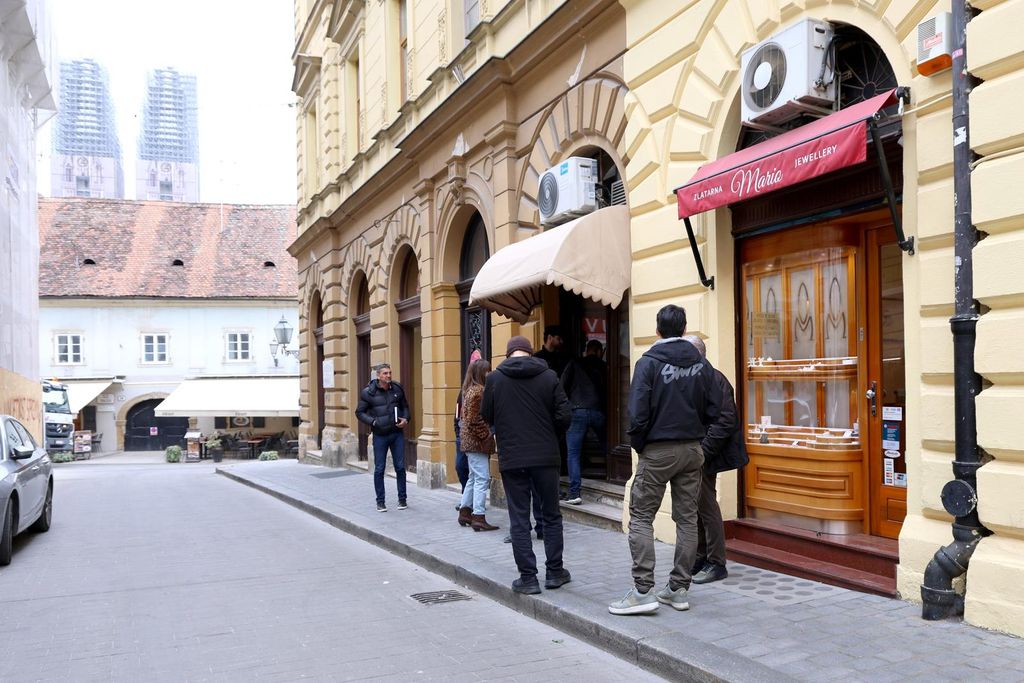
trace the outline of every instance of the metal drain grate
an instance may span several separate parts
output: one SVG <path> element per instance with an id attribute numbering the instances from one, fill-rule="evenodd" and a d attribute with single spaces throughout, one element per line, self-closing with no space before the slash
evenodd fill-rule
<path id="1" fill-rule="evenodd" d="M 437 604 L 467 600 L 472 600 L 471 596 L 465 594 L 455 590 L 447 590 L 445 591 L 439 591 L 419 593 L 410 595 L 410 597 L 419 602 L 426 605 Z"/>
<path id="2" fill-rule="evenodd" d="M 316 473 L 311 473 L 311 476 L 322 479 L 328 479 L 358 474 L 359 473 L 351 470 L 337 470 L 335 471 Z"/>

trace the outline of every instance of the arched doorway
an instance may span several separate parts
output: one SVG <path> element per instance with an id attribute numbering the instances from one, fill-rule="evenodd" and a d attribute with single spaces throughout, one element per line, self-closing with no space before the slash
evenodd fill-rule
<path id="1" fill-rule="evenodd" d="M 469 305 L 469 298 L 474 279 L 490 255 L 487 239 L 485 224 L 479 212 L 474 212 L 468 223 L 461 247 L 459 266 L 459 282 L 455 285 L 459 296 L 461 312 L 461 366 L 463 375 L 475 350 L 485 359 L 491 358 L 490 330 L 490 313 L 476 305 Z"/>
<path id="2" fill-rule="evenodd" d="M 369 383 L 371 370 L 370 365 L 371 346 L 370 341 L 370 302 L 367 279 L 363 272 L 358 272 L 352 287 L 353 297 L 348 309 L 353 312 L 352 318 L 354 326 L 355 340 L 355 387 L 353 405 L 357 402 L 359 393 Z M 361 421 L 357 421 L 358 450 L 359 460 L 368 460 L 368 442 L 370 434 L 370 428 Z"/>
<path id="3" fill-rule="evenodd" d="M 154 410 L 162 402 L 162 398 L 143 400 L 129 409 L 126 417 L 124 442 L 126 451 L 158 451 L 172 445 L 184 446 L 184 436 L 188 428 L 188 417 L 156 417 Z"/>
<path id="4" fill-rule="evenodd" d="M 741 516 L 765 523 L 847 537 L 866 535 L 897 539 L 906 511 L 906 393 L 903 312 L 903 262 L 881 178 L 877 149 L 870 145 L 866 162 L 731 206 L 732 230 L 738 253 L 737 285 L 742 305 L 738 333 L 738 367 L 745 368 L 745 379 L 737 388 L 740 409 L 744 416 L 750 462 L 743 476 Z M 835 64 L 840 76 L 838 102 L 840 110 L 892 90 L 897 84 L 895 74 L 878 45 L 863 30 L 835 23 Z M 898 196 L 902 186 L 902 130 L 900 117 L 880 117 L 879 140 Z M 766 133 L 743 129 L 737 147 L 743 149 L 764 140 Z M 794 128 L 809 122 L 800 118 L 787 126 Z"/>
<path id="5" fill-rule="evenodd" d="M 399 268 L 398 275 L 395 307 L 399 326 L 399 362 L 401 370 L 401 381 L 410 405 L 411 419 L 405 430 L 406 444 L 406 470 L 416 472 L 417 439 L 423 425 L 422 358 L 422 337 L 419 280 L 419 270 L 415 254 L 412 249 L 405 249 L 398 259 Z"/>
<path id="6" fill-rule="evenodd" d="M 315 398 L 316 404 L 315 412 L 316 418 L 314 429 L 318 449 L 322 447 L 322 437 L 325 426 L 325 384 L 323 372 L 325 358 L 322 302 L 319 292 L 315 292 L 311 298 L 309 315 L 310 327 L 313 339 L 314 356 L 310 376 L 316 388 Z"/>
<path id="7" fill-rule="evenodd" d="M 605 396 L 603 440 L 598 438 L 593 428 L 585 434 L 580 454 L 580 468 L 585 487 L 594 486 L 588 481 L 598 481 L 619 486 L 624 485 L 632 474 L 631 451 L 628 438 L 628 393 L 632 366 L 630 362 L 628 290 L 623 296 L 622 302 L 614 308 L 553 285 L 544 295 L 545 325 L 558 324 L 564 344 L 562 351 L 567 361 L 583 358 L 588 342 L 600 342 L 605 366 Z M 599 184 L 597 190 L 602 206 L 625 203 L 622 186 L 622 171 L 611 154 L 600 145 L 586 145 L 567 152 L 565 156 L 590 158 L 597 162 Z"/>

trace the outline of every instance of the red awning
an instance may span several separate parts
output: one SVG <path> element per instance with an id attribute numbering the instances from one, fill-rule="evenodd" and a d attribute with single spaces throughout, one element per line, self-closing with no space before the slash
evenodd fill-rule
<path id="1" fill-rule="evenodd" d="M 755 197 L 866 161 L 867 121 L 882 109 L 896 101 L 896 91 L 892 90 L 785 133 L 702 166 L 689 182 L 676 190 L 679 218 L 683 219 L 710 210 Z"/>

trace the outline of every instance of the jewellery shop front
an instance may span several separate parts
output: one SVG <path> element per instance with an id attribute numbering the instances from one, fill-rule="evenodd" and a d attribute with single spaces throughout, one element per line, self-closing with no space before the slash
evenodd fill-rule
<path id="1" fill-rule="evenodd" d="M 913 239 L 904 238 L 901 224 L 902 152 L 901 114 L 908 89 L 892 87 L 847 103 L 839 111 L 771 137 L 744 128 L 738 151 L 702 166 L 693 178 L 675 193 L 703 286 L 714 288 L 714 280 L 705 273 L 690 218 L 717 208 L 730 206 L 736 258 L 736 388 L 751 462 L 740 477 L 738 519 L 730 523 L 730 554 L 737 559 L 815 578 L 814 563 L 835 563 L 857 589 L 894 594 L 897 538 L 907 510 L 906 421 L 903 254 L 913 254 Z"/>

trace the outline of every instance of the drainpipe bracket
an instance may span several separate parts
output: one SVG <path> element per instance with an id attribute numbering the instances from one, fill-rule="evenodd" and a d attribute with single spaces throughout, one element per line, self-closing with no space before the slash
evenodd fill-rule
<path id="1" fill-rule="evenodd" d="M 973 511 L 977 506 L 977 494 L 973 486 L 969 483 L 960 479 L 955 479 L 946 483 L 942 490 L 940 497 L 945 510 L 955 517 L 964 517 Z"/>

